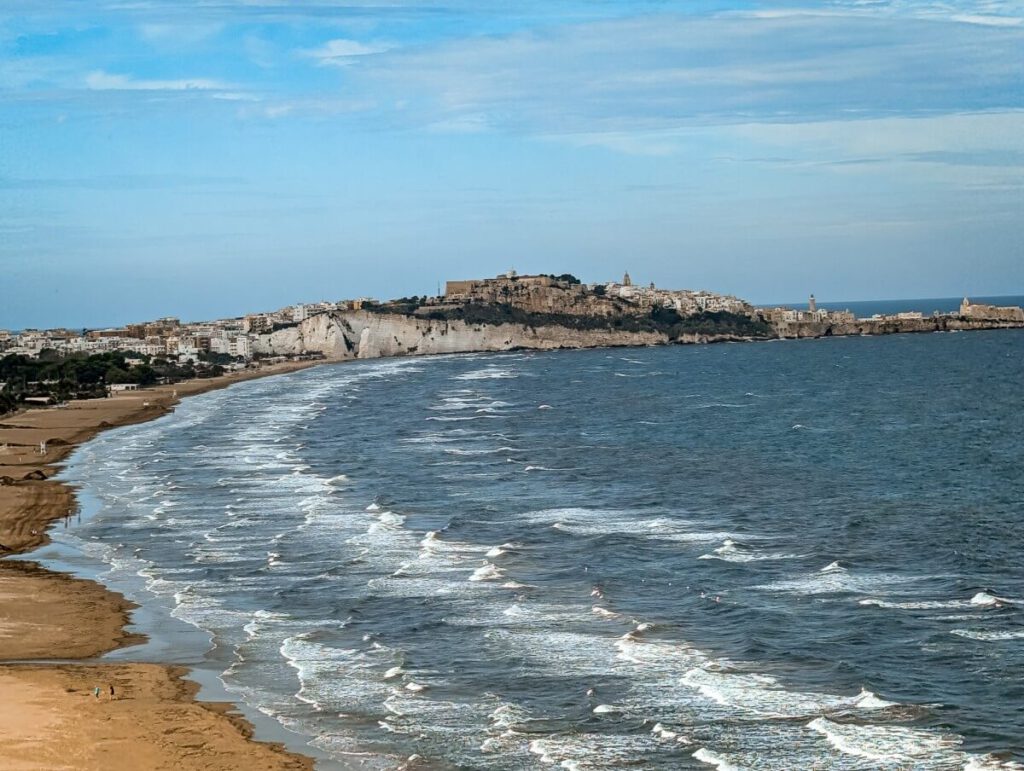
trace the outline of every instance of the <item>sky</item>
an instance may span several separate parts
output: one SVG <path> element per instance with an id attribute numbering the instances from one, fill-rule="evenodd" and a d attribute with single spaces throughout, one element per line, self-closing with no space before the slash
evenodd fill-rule
<path id="1" fill-rule="evenodd" d="M 507 272 L 572 273 L 589 282 L 618 280 L 627 269 L 636 282 L 735 294 L 758 304 L 798 300 L 813 292 L 822 301 L 1024 293 L 1024 0 L 781 0 L 517 0 L 0 0 L 0 328 L 110 325 L 167 315 L 202 320 L 326 299 L 434 294 L 443 282 Z"/>

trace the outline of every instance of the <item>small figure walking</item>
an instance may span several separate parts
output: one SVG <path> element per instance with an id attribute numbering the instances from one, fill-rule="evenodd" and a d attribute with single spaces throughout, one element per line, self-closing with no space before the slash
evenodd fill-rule
<path id="1" fill-rule="evenodd" d="M 101 687 L 98 686 L 94 687 L 93 692 L 94 697 L 98 700 L 100 696 L 100 688 Z"/>
<path id="2" fill-rule="evenodd" d="M 111 684 L 109 687 L 109 698 L 112 702 L 115 698 L 115 690 L 113 685 Z"/>

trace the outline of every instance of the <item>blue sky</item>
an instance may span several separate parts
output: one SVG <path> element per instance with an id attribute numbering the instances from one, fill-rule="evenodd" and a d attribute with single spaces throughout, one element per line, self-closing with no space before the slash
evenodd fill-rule
<path id="1" fill-rule="evenodd" d="M 734 293 L 756 302 L 795 300 L 811 292 L 830 300 L 1024 293 L 1024 1 L 837 0 L 833 2 L 686 2 L 387 0 L 0 0 L 0 327 L 105 325 L 164 315 L 206 319 L 312 300 L 433 293 L 440 281 L 504 272 L 574 272 L 585 280 L 608 280 L 628 269 L 637 281 Z"/>

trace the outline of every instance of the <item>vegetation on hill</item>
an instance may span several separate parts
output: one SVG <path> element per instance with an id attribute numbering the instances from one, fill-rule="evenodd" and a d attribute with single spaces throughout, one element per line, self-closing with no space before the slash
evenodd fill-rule
<path id="1" fill-rule="evenodd" d="M 685 316 L 670 308 L 656 308 L 645 314 L 604 316 L 540 313 L 528 312 L 508 304 L 480 303 L 467 303 L 454 308 L 448 307 L 435 308 L 424 314 L 424 318 L 438 320 L 459 320 L 471 324 L 518 324 L 531 327 L 556 326 L 577 330 L 613 330 L 631 332 L 661 332 L 673 340 L 686 334 L 717 335 L 757 338 L 771 337 L 771 327 L 761 319 L 724 311 L 708 312 Z M 380 306 L 374 311 L 383 312 L 412 314 L 420 305 L 394 303 L 387 306 Z"/>
<path id="2" fill-rule="evenodd" d="M 569 273 L 559 274 L 561 275 L 549 274 L 539 274 L 565 283 L 574 285 L 578 285 L 582 283 L 581 280 L 574 275 Z"/>

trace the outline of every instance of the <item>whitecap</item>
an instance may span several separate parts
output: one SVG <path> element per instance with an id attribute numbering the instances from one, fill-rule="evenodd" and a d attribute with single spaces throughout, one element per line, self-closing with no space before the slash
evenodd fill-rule
<path id="1" fill-rule="evenodd" d="M 724 758 L 711 751 L 706 748 L 701 748 L 693 753 L 692 757 L 699 761 L 716 767 L 720 771 L 741 771 L 738 767 L 731 764 Z"/>
<path id="2" fill-rule="evenodd" d="M 961 759 L 955 751 L 962 741 L 956 737 L 946 736 L 929 731 L 896 726 L 863 725 L 838 723 L 823 717 L 818 717 L 808 723 L 807 727 L 823 735 L 830 744 L 841 752 L 875 761 L 892 762 L 907 764 L 919 764 L 925 762 L 944 762 L 955 763 Z"/>
<path id="3" fill-rule="evenodd" d="M 703 667 L 697 667 L 688 671 L 680 680 L 680 684 L 699 690 L 703 695 L 721 705 L 736 708 L 756 714 L 780 718 L 795 718 L 830 712 L 846 711 L 851 709 L 880 710 L 897 705 L 878 698 L 873 692 L 863 690 L 854 697 L 845 697 L 828 694 L 796 691 L 786 689 L 773 677 L 761 674 L 712 671 Z"/>
<path id="4" fill-rule="evenodd" d="M 1024 630 L 1002 631 L 990 631 L 971 629 L 953 629 L 950 633 L 961 637 L 978 641 L 993 642 L 1024 639 Z"/>
<path id="5" fill-rule="evenodd" d="M 988 592 L 983 591 L 975 594 L 970 600 L 970 604 L 984 606 L 994 606 L 1002 604 L 1013 604 L 1010 600 L 992 594 Z"/>
<path id="6" fill-rule="evenodd" d="M 502 570 L 489 562 L 483 566 L 476 569 L 469 578 L 470 581 L 478 582 L 483 581 L 493 581 L 503 579 L 505 576 Z"/>

